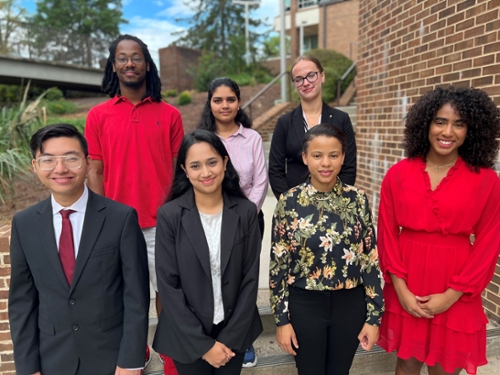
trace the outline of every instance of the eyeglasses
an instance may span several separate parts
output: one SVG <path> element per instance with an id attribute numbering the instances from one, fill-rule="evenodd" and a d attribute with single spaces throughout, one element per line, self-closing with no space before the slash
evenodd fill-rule
<path id="1" fill-rule="evenodd" d="M 306 78 L 309 83 L 313 83 L 317 81 L 319 72 L 318 71 L 316 72 L 310 72 L 305 76 L 304 77 L 298 76 L 293 79 L 292 80 L 295 86 L 298 87 L 302 86 L 304 82 L 304 78 L 305 80 Z"/>
<path id="2" fill-rule="evenodd" d="M 76 156 L 44 156 L 36 159 L 37 164 L 40 169 L 46 171 L 55 169 L 58 163 L 58 159 L 62 159 L 62 162 L 65 167 L 69 169 L 77 169 L 81 168 L 83 158 L 85 157 L 80 158 Z"/>
<path id="3" fill-rule="evenodd" d="M 127 64 L 128 61 L 131 60 L 133 64 L 137 65 L 142 64 L 145 60 L 143 57 L 135 56 L 131 57 L 123 57 L 117 58 L 114 60 L 116 64 L 120 65 L 124 65 Z"/>

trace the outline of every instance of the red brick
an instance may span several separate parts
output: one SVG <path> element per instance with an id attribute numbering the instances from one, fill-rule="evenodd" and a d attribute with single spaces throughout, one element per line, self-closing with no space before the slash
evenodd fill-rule
<path id="1" fill-rule="evenodd" d="M 454 49 L 456 51 L 462 51 L 468 49 L 470 49 L 474 44 L 473 40 L 469 39 L 459 43 L 455 44 Z"/>
<path id="2" fill-rule="evenodd" d="M 453 86 L 457 88 L 464 87 L 470 87 L 471 85 L 469 80 L 463 80 L 465 81 L 452 82 Z"/>
<path id="3" fill-rule="evenodd" d="M 463 70 L 471 67 L 472 65 L 472 61 L 470 60 L 465 60 L 454 64 L 453 66 L 453 70 L 457 71 L 459 70 Z"/>
<path id="4" fill-rule="evenodd" d="M 480 87 L 492 84 L 493 82 L 493 77 L 491 76 L 485 76 L 487 77 L 483 77 L 476 79 L 472 80 L 472 86 L 475 87 Z"/>
<path id="5" fill-rule="evenodd" d="M 495 65 L 489 66 L 483 68 L 483 75 L 493 75 L 499 73 L 500 73 L 500 65 L 496 64 Z"/>
<path id="6" fill-rule="evenodd" d="M 486 55 L 488 56 L 484 56 L 474 59 L 474 63 L 473 61 L 474 66 L 480 66 L 492 64 L 495 62 L 495 56 L 493 55 Z"/>
<path id="7" fill-rule="evenodd" d="M 474 19 L 466 19 L 465 21 L 458 23 L 455 27 L 455 28 L 457 32 L 469 29 L 474 25 Z"/>
<path id="8" fill-rule="evenodd" d="M 476 38 L 475 40 L 475 44 L 476 46 L 490 43 L 494 42 L 498 40 L 497 34 L 498 33 L 494 32 Z"/>
<path id="9" fill-rule="evenodd" d="M 468 29 L 464 31 L 464 35 L 465 39 L 467 39 L 478 36 L 483 35 L 484 31 L 484 25 L 482 24 L 474 28 Z"/>
<path id="10" fill-rule="evenodd" d="M 476 22 L 477 24 L 481 23 L 485 23 L 489 21 L 493 21 L 497 19 L 498 19 L 498 9 L 494 9 L 494 10 L 487 12 L 489 13 L 483 14 L 481 15 L 476 18 Z"/>
<path id="11" fill-rule="evenodd" d="M 13 350 L 13 346 L 12 343 L 6 343 L 0 342 L 0 352 L 11 351 Z"/>
<path id="12" fill-rule="evenodd" d="M 10 276 L 11 274 L 11 267 L 7 266 L 9 267 L 0 267 L 0 277 L 6 276 Z"/>
<path id="13" fill-rule="evenodd" d="M 460 61 L 461 59 L 462 54 L 460 53 L 455 53 L 451 55 L 449 55 L 444 57 L 444 63 L 448 63 L 453 62 Z"/>
<path id="14" fill-rule="evenodd" d="M 474 7 L 470 8 L 466 10 L 466 18 L 473 18 L 478 15 L 485 12 L 487 8 L 486 4 L 481 4 Z M 475 22 L 478 23 L 480 22 Z"/>
<path id="15" fill-rule="evenodd" d="M 9 341 L 11 340 L 11 336 L 10 332 L 0 332 L 0 341 Z"/>
<path id="16" fill-rule="evenodd" d="M 489 53 L 496 52 L 500 51 L 500 41 L 484 46 L 484 52 L 485 54 Z"/>
<path id="17" fill-rule="evenodd" d="M 465 16 L 465 13 L 463 12 L 456 14 L 453 16 L 448 18 L 447 21 L 447 25 L 452 25 L 457 23 L 463 20 Z"/>

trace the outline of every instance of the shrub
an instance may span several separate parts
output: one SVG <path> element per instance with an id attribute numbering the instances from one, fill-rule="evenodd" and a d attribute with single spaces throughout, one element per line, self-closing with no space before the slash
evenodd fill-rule
<path id="1" fill-rule="evenodd" d="M 78 109 L 77 105 L 72 102 L 61 99 L 62 100 L 52 101 L 47 101 L 46 100 L 45 105 L 49 114 L 53 115 L 55 114 L 57 115 L 73 113 L 77 111 Z"/>
<path id="2" fill-rule="evenodd" d="M 176 97 L 177 95 L 177 91 L 174 89 L 169 89 L 171 90 L 167 90 L 163 92 L 162 91 L 162 96 L 165 97 Z"/>
<path id="3" fill-rule="evenodd" d="M 49 101 L 58 101 L 65 98 L 64 97 L 62 90 L 56 87 L 53 87 L 48 89 L 45 95 L 45 99 Z"/>
<path id="4" fill-rule="evenodd" d="M 192 98 L 189 92 L 188 91 L 184 91 L 179 95 L 178 100 L 178 104 L 179 106 L 186 105 L 192 102 Z"/>

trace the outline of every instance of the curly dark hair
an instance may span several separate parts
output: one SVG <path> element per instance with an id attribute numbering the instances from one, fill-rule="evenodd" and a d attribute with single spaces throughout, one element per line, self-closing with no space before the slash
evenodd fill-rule
<path id="1" fill-rule="evenodd" d="M 240 103 L 241 99 L 240 90 L 238 84 L 234 81 L 229 78 L 225 77 L 221 77 L 213 80 L 210 84 L 208 90 L 208 95 L 207 100 L 205 104 L 200 122 L 198 126 L 199 129 L 203 129 L 215 132 L 216 130 L 216 123 L 211 108 L 211 100 L 216 89 L 221 86 L 225 86 L 231 89 L 234 93 Z M 252 122 L 245 112 L 240 108 L 239 108 L 234 120 L 237 124 L 240 123 L 246 128 L 252 128 Z"/>
<path id="2" fill-rule="evenodd" d="M 483 90 L 472 88 L 457 88 L 450 86 L 446 88 L 439 87 L 423 95 L 410 109 L 406 118 L 404 137 L 404 145 L 405 153 L 408 158 L 422 157 L 425 159 L 430 147 L 429 138 L 429 131 L 431 123 L 442 106 L 449 103 L 459 113 L 460 117 L 467 125 L 467 134 L 464 142 L 458 149 L 459 154 L 468 166 L 477 171 L 481 168 L 492 168 L 496 160 L 500 144 L 498 140 L 500 136 L 500 111 L 495 104 Z"/>
<path id="3" fill-rule="evenodd" d="M 146 63 L 149 64 L 149 71 L 146 72 L 146 89 L 147 91 L 143 99 L 150 96 L 153 101 L 160 102 L 162 98 L 161 91 L 161 82 L 157 68 L 149 52 L 146 44 L 140 39 L 134 36 L 125 34 L 120 36 L 111 43 L 109 49 L 109 55 L 105 67 L 104 75 L 102 83 L 102 91 L 111 97 L 120 94 L 120 89 L 118 77 L 113 71 L 113 62 L 115 58 L 116 50 L 119 43 L 124 40 L 130 40 L 138 43 L 143 53 Z"/>
<path id="4" fill-rule="evenodd" d="M 182 195 L 193 186 L 187 177 L 186 173 L 182 168 L 185 164 L 188 151 L 194 144 L 203 142 L 207 143 L 220 155 L 222 159 L 228 158 L 222 184 L 222 191 L 237 197 L 247 198 L 240 186 L 239 181 L 239 176 L 231 162 L 229 155 L 224 145 L 217 135 L 213 132 L 208 130 L 198 129 L 191 133 L 186 135 L 183 140 L 179 149 L 177 159 L 172 186 L 169 194 L 165 202 L 168 202 Z"/>

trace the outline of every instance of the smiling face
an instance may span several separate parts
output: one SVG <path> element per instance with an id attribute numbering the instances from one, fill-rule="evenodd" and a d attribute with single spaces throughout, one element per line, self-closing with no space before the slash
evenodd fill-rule
<path id="1" fill-rule="evenodd" d="M 298 77 L 307 77 L 308 74 L 318 72 L 317 78 L 315 82 L 311 83 L 308 79 L 304 79 L 302 85 L 296 88 L 301 100 L 309 101 L 318 98 L 318 96 L 321 97 L 322 88 L 325 78 L 324 72 L 319 72 L 319 69 L 314 62 L 307 60 L 300 60 L 294 66 L 291 73 L 292 79 L 296 79 Z"/>
<path id="2" fill-rule="evenodd" d="M 145 88 L 146 82 L 146 75 L 149 70 L 149 65 L 146 61 L 140 45 L 134 41 L 125 39 L 118 43 L 115 55 L 115 60 L 113 63 L 113 71 L 116 73 L 121 86 L 138 89 L 141 88 Z M 143 60 L 139 63 L 134 63 L 133 60 Z M 119 62 L 120 59 L 128 60 L 124 63 Z"/>
<path id="3" fill-rule="evenodd" d="M 467 124 L 461 119 L 459 114 L 450 103 L 446 103 L 437 112 L 429 127 L 429 135 L 428 135 L 430 146 L 427 157 L 433 164 L 441 165 L 453 162 L 459 157 L 458 149 L 465 141 L 467 133 Z"/>
<path id="4" fill-rule="evenodd" d="M 342 151 L 342 145 L 338 138 L 321 135 L 312 138 L 308 144 L 307 149 L 302 155 L 304 164 L 307 165 L 310 175 L 312 185 L 319 191 L 326 192 L 332 189 L 335 185 L 337 181 L 337 176 L 341 169 L 345 155 Z"/>
<path id="5" fill-rule="evenodd" d="M 65 207 L 69 206 L 78 200 L 83 193 L 85 180 L 87 174 L 90 167 L 90 157 L 85 158 L 80 142 L 75 138 L 63 137 L 57 137 L 55 138 L 50 138 L 43 142 L 43 153 L 37 150 L 36 155 L 36 159 L 32 161 L 32 166 L 34 171 L 40 180 L 51 192 L 57 202 Z M 57 158 L 58 161 L 56 167 L 52 170 L 42 170 L 36 160 L 44 156 L 73 156 L 79 158 L 83 158 L 81 167 L 77 169 L 69 169 L 64 164 L 62 158 Z"/>
<path id="6" fill-rule="evenodd" d="M 240 103 L 237 97 L 235 92 L 227 86 L 223 85 L 217 88 L 213 93 L 212 97 L 210 101 L 211 110 L 216 122 L 216 126 L 223 126 L 226 124 L 234 125 L 234 120 L 237 114 Z"/>
<path id="7" fill-rule="evenodd" d="M 222 158 L 209 143 L 203 142 L 192 144 L 186 154 L 186 159 L 185 163 L 182 167 L 193 187 L 195 195 L 215 195 L 217 196 L 222 194 L 222 183 L 224 179 L 224 173 L 226 169 L 227 157 L 223 160 Z"/>

